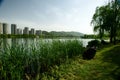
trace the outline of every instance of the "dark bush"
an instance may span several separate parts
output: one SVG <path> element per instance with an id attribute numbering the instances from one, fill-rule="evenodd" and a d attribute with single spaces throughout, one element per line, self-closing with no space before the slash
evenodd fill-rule
<path id="1" fill-rule="evenodd" d="M 84 52 L 82 56 L 84 60 L 88 60 L 93 59 L 96 53 L 96 50 L 94 48 L 90 48 L 85 51 Z"/>
<path id="2" fill-rule="evenodd" d="M 100 45 L 100 41 L 98 40 L 91 40 L 90 42 L 89 40 L 87 47 L 99 47 Z"/>

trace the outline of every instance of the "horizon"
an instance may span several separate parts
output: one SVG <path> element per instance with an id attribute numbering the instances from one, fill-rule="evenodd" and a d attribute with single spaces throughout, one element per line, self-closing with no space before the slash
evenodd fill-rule
<path id="1" fill-rule="evenodd" d="M 49 31 L 47 32 L 54 31 L 63 31 L 72 32 L 70 31 L 79 32 L 85 34 L 94 34 L 93 30 L 93 26 L 90 25 L 91 20 L 97 6 L 101 6 L 107 3 L 109 1 L 107 0 L 94 0 L 90 1 L 80 0 L 66 0 L 62 1 L 58 0 L 53 1 L 49 0 L 13 0 L 0 0 L 0 10 L 1 12 L 0 17 L 0 21 L 1 23 L 16 24 L 18 28 L 19 28 L 23 29 L 24 27 L 35 28 L 36 30 Z"/>

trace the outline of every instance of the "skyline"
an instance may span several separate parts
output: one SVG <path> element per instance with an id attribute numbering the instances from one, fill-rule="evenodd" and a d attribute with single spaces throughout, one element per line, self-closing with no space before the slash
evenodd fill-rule
<path id="1" fill-rule="evenodd" d="M 66 0 L 62 1 L 58 0 L 50 1 L 52 0 L 2 0 L 2 2 L 0 5 L 0 12 L 1 10 L 0 18 L 0 22 L 4 22 L 10 24 L 17 24 L 18 27 L 23 29 L 25 27 L 33 28 L 48 31 L 75 31 L 80 32 L 86 34 L 93 34 L 93 28 L 90 24 L 93 15 L 97 6 L 101 6 L 107 3 L 109 1 L 107 0 L 94 0 L 90 1 L 82 0 Z"/>
<path id="2" fill-rule="evenodd" d="M 1 34 L 5 35 L 3 34 L 11 35 L 9 34 L 14 35 L 20 35 L 24 34 L 31 35 L 36 35 L 34 34 L 39 35 L 41 34 L 37 34 L 37 32 L 41 33 L 41 30 L 36 30 L 33 28 L 29 29 L 29 27 L 24 27 L 24 29 L 22 29 L 18 28 L 16 24 L 11 24 L 9 28 L 7 23 L 0 23 L 0 36 Z"/>

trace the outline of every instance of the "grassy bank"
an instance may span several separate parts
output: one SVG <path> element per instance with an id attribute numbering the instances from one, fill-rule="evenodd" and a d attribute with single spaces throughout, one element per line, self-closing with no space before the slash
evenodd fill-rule
<path id="1" fill-rule="evenodd" d="M 19 45 L 15 45 L 11 46 L 7 45 L 2 49 L 0 49 L 0 80 L 12 80 L 33 79 L 40 79 L 42 75 L 43 74 L 51 72 L 51 70 L 55 65 L 57 66 L 61 64 L 61 63 L 65 63 L 70 59 L 76 56 L 81 55 L 81 54 L 83 51 L 82 43 L 80 41 L 76 40 L 68 40 L 66 41 L 55 40 L 51 41 L 41 41 L 35 44 L 35 43 L 28 46 L 28 45 L 23 44 Z"/>
<path id="2" fill-rule="evenodd" d="M 119 80 L 120 78 L 120 44 L 116 45 L 109 45 L 97 51 L 97 53 L 94 59 L 90 60 L 84 60 L 80 58 L 82 57 L 77 57 L 71 60 L 70 60 L 65 64 L 59 65 L 61 66 L 56 66 L 52 69 L 50 73 L 43 74 L 43 76 L 41 80 Z"/>

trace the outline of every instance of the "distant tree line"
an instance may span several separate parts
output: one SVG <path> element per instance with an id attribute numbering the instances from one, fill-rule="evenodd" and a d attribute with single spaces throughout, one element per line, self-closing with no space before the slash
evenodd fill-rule
<path id="1" fill-rule="evenodd" d="M 85 34 L 82 38 L 90 39 L 94 38 L 92 39 L 98 38 L 98 35 L 90 34 Z"/>
<path id="2" fill-rule="evenodd" d="M 37 38 L 35 37 L 44 38 L 73 38 L 74 37 L 78 38 L 82 37 L 80 36 L 83 35 L 83 34 L 76 32 L 61 32 L 51 31 L 53 32 L 42 31 L 42 34 L 38 35 L 34 34 L 0 34 L 0 38 Z M 81 34 L 82 35 L 80 35 L 80 34 Z"/>
<path id="3" fill-rule="evenodd" d="M 100 35 L 98 34 L 86 34 L 81 38 L 90 39 L 99 39 L 100 37 Z M 104 34 L 102 38 L 104 39 L 108 39 L 109 37 L 109 35 L 108 34 Z"/>

